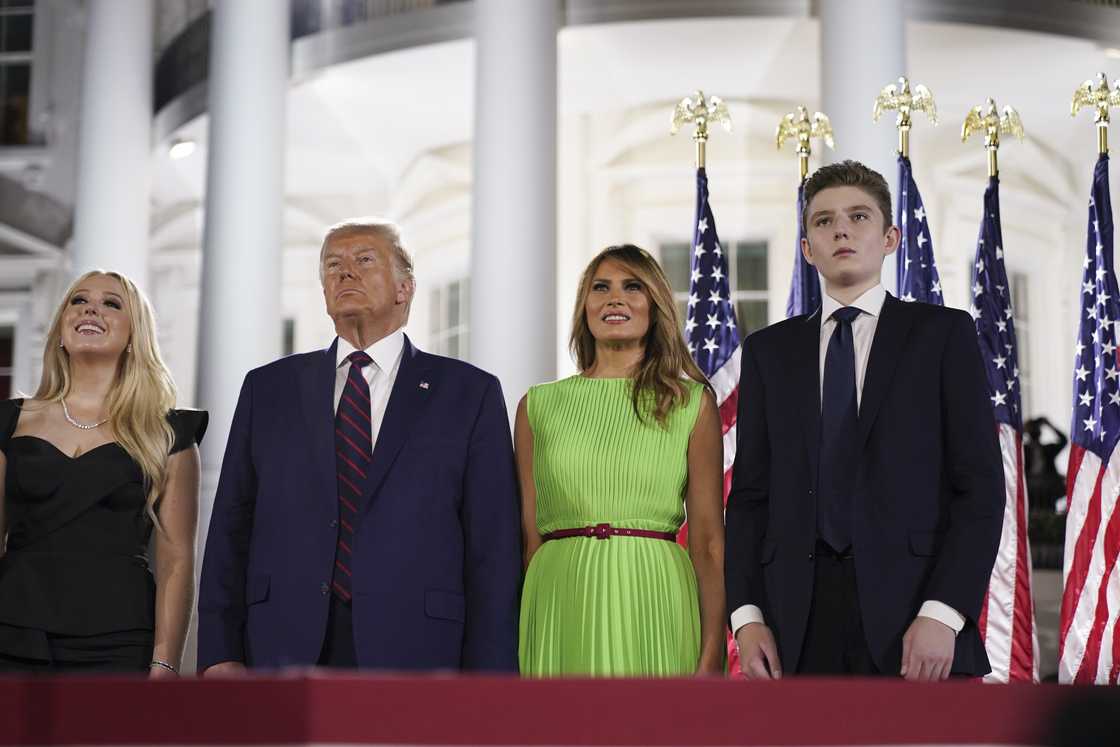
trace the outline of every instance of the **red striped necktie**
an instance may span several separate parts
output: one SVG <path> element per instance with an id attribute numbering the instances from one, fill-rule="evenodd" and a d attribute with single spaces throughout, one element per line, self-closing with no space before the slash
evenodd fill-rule
<path id="1" fill-rule="evenodd" d="M 335 425 L 339 526 L 335 564 L 332 581 L 332 591 L 342 601 L 349 602 L 352 596 L 351 575 L 354 528 L 363 493 L 362 489 L 372 457 L 372 437 L 371 406 L 369 385 L 362 374 L 362 369 L 373 361 L 365 351 L 356 351 L 346 358 L 351 364 L 337 411 Z"/>

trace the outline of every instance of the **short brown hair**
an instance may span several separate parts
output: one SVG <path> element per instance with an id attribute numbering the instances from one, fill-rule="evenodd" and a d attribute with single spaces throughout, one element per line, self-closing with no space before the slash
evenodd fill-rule
<path id="1" fill-rule="evenodd" d="M 884 232 L 893 225 L 890 189 L 884 177 L 876 171 L 857 161 L 845 160 L 841 162 L 823 166 L 811 175 L 804 185 L 804 202 L 802 207 L 801 222 L 802 231 L 807 233 L 807 221 L 809 206 L 815 196 L 824 189 L 843 186 L 855 187 L 867 193 L 875 202 L 883 216 Z"/>

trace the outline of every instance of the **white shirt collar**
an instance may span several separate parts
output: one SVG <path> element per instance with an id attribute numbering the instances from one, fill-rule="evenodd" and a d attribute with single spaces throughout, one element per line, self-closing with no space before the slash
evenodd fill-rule
<path id="1" fill-rule="evenodd" d="M 875 317 L 879 316 L 886 297 L 886 292 L 882 284 L 877 284 L 865 292 L 848 306 L 859 308 L 863 312 Z M 822 305 L 822 324 L 829 321 L 832 314 L 844 305 L 833 299 L 827 292 L 823 294 Z"/>
<path id="2" fill-rule="evenodd" d="M 378 369 L 383 372 L 390 372 L 397 363 L 403 351 L 404 339 L 404 332 L 399 329 L 375 342 L 365 349 Z M 348 363 L 347 357 L 356 350 L 349 342 L 340 336 L 338 340 L 336 360 L 336 369 Z"/>

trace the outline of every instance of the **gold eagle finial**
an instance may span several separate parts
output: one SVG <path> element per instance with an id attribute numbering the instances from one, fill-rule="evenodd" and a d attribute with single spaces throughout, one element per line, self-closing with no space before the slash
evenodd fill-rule
<path id="1" fill-rule="evenodd" d="M 693 138 L 697 148 L 697 168 L 705 167 L 705 148 L 709 133 L 709 123 L 720 124 L 728 133 L 733 128 L 727 104 L 717 96 L 706 97 L 701 90 L 697 90 L 693 96 L 683 98 L 675 107 L 672 116 L 670 134 L 675 135 L 684 124 L 695 124 Z"/>
<path id="2" fill-rule="evenodd" d="M 1097 75 L 1095 79 L 1086 80 L 1075 90 L 1071 105 L 1071 116 L 1075 116 L 1082 108 L 1091 107 L 1095 109 L 1094 122 L 1097 126 L 1098 138 L 1098 150 L 1101 155 L 1108 153 L 1107 135 L 1110 122 L 1110 108 L 1120 107 L 1120 80 L 1110 89 L 1106 75 L 1102 72 Z"/>
<path id="3" fill-rule="evenodd" d="M 726 131 L 731 132 L 732 126 L 729 111 L 724 101 L 716 96 L 706 97 L 702 91 L 698 90 L 693 96 L 683 98 L 675 107 L 672 117 L 670 133 L 675 135 L 684 124 L 696 124 L 694 138 L 708 138 L 708 122 L 714 122 L 723 126 Z"/>
<path id="4" fill-rule="evenodd" d="M 928 88 L 920 84 L 911 87 L 910 81 L 904 76 L 898 79 L 897 85 L 893 83 L 884 87 L 876 97 L 872 113 L 873 121 L 878 122 L 883 112 L 889 110 L 897 110 L 896 126 L 899 131 L 899 151 L 904 157 L 908 157 L 909 131 L 912 125 L 912 112 L 924 112 L 932 124 L 937 125 L 938 117 L 934 99 Z"/>
<path id="5" fill-rule="evenodd" d="M 966 116 L 962 126 L 962 142 L 967 140 L 973 133 L 983 131 L 985 135 L 985 145 L 998 147 L 1001 134 L 1013 136 L 1020 140 L 1024 139 L 1025 133 L 1020 116 L 1012 106 L 1005 106 L 1001 114 L 993 98 L 988 98 L 985 104 L 972 108 Z"/>
<path id="6" fill-rule="evenodd" d="M 1005 106 L 1001 114 L 993 98 L 989 97 L 984 104 L 974 107 L 968 112 L 962 125 L 961 138 L 965 142 L 973 133 L 984 132 L 984 144 L 988 154 L 988 170 L 991 177 L 998 176 L 998 152 L 1001 134 L 1013 136 L 1021 140 L 1026 136 L 1020 116 L 1016 110 L 1010 106 Z"/>
<path id="7" fill-rule="evenodd" d="M 799 105 L 796 110 L 783 116 L 778 125 L 776 132 L 776 147 L 780 150 L 786 140 L 797 138 L 796 154 L 799 158 L 801 178 L 805 179 L 808 172 L 808 159 L 811 154 L 811 138 L 821 138 L 830 149 L 835 147 L 833 131 L 829 118 L 821 112 L 815 112 L 811 120 L 807 108 Z"/>

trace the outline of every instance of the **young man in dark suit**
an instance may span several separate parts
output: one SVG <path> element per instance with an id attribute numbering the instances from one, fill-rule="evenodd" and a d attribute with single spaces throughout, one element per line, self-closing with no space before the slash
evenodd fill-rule
<path id="1" fill-rule="evenodd" d="M 892 675 L 920 681 L 942 680 L 951 674 L 981 676 L 991 669 L 976 625 L 999 542 L 1004 502 L 1004 486 L 997 434 L 972 318 L 965 312 L 919 303 L 903 303 L 888 295 L 880 283 L 882 261 L 899 246 L 899 229 L 890 223 L 890 190 L 881 175 L 856 162 L 846 161 L 819 169 L 806 183 L 802 251 L 825 281 L 822 309 L 762 329 L 745 340 L 742 359 L 736 460 L 726 514 L 726 601 L 747 678 L 779 678 L 783 672 L 823 675 Z"/>

